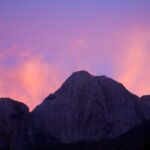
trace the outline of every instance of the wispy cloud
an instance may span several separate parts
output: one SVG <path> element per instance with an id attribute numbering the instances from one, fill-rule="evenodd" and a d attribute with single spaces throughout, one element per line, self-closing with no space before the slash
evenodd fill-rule
<path id="1" fill-rule="evenodd" d="M 37 53 L 33 53 L 32 50 L 22 51 L 18 51 L 16 47 L 15 49 L 13 46 L 10 53 L 8 51 L 7 53 L 8 55 L 4 55 L 6 63 L 7 62 L 8 63 L 10 58 L 9 55 L 14 58 L 15 59 L 15 64 L 6 64 L 0 65 L 0 72 L 1 76 L 0 81 L 0 93 L 1 97 L 10 97 L 19 100 L 23 101 L 30 106 L 31 110 L 36 105 L 41 102 L 42 99 L 50 93 L 57 89 L 59 87 L 60 83 L 60 75 L 59 71 L 55 65 L 48 63 L 45 59 L 44 55 Z"/>
<path id="2" fill-rule="evenodd" d="M 147 94 L 150 92 L 150 88 L 148 84 L 150 81 L 150 76 L 149 78 L 150 70 L 148 66 L 148 65 L 150 57 L 149 47 L 150 45 L 150 31 L 149 29 L 139 28 L 138 29 L 126 30 L 121 33 L 123 34 L 120 34 L 122 41 L 121 46 L 122 44 L 122 47 L 123 55 L 117 58 L 116 57 L 117 62 L 116 67 L 117 65 L 115 72 L 116 70 L 116 78 L 121 82 L 128 88 L 133 92 L 139 95 Z"/>

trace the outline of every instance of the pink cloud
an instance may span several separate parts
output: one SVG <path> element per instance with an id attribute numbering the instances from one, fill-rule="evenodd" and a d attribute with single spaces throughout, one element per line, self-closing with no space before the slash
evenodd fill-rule
<path id="1" fill-rule="evenodd" d="M 14 56 L 16 54 L 23 59 L 22 56 L 27 57 L 28 55 L 28 59 L 27 59 L 17 63 L 19 64 L 10 67 L 0 66 L 0 72 L 1 76 L 0 81 L 0 96 L 3 97 L 10 97 L 14 99 L 16 99 L 25 103 L 29 105 L 30 109 L 32 109 L 38 104 L 48 95 L 56 90 L 60 85 L 60 74 L 56 66 L 45 61 L 44 62 L 44 57 L 40 54 L 34 54 L 33 56 L 32 52 L 23 52 L 19 53 L 15 48 L 13 51 Z"/>
<path id="2" fill-rule="evenodd" d="M 150 78 L 149 73 L 150 75 L 150 70 L 148 66 L 149 61 L 150 57 L 149 53 L 150 35 L 150 31 L 149 29 L 139 28 L 137 29 L 127 30 L 122 32 L 119 36 L 119 37 L 122 41 L 121 46 L 122 44 L 123 55 L 118 57 L 116 60 L 117 60 L 116 65 L 116 79 L 123 83 L 128 89 L 135 93 L 139 95 L 147 94 L 150 92 L 150 88 L 148 83 L 150 82 Z"/>
<path id="3" fill-rule="evenodd" d="M 5 50 L 1 50 L 0 57 L 1 62 L 6 62 L 6 65 L 0 64 L 0 72 L 1 76 L 0 81 L 0 97 L 10 97 L 26 103 L 32 109 L 44 99 L 48 95 L 56 90 L 64 80 L 66 78 L 74 71 L 80 70 L 82 69 L 87 70 L 93 74 L 101 75 L 107 73 L 107 71 L 111 70 L 109 76 L 111 76 L 115 79 L 121 82 L 130 90 L 138 95 L 142 95 L 150 92 L 148 83 L 150 82 L 150 76 L 149 78 L 150 70 L 147 66 L 149 62 L 150 56 L 149 48 L 150 42 L 150 30 L 143 28 L 130 28 L 116 31 L 104 36 L 105 37 L 98 36 L 94 40 L 84 35 L 76 38 L 72 38 L 72 42 L 65 46 L 66 50 L 60 50 L 56 58 L 51 61 L 49 54 L 54 53 L 51 49 L 38 51 L 34 49 L 20 49 L 17 45 L 13 45 L 12 48 Z M 7 64 L 11 59 L 15 59 L 15 63 Z"/>

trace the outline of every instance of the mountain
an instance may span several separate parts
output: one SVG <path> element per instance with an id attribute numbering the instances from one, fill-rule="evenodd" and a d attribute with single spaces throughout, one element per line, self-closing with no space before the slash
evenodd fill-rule
<path id="1" fill-rule="evenodd" d="M 143 145 L 147 139 L 140 140 L 144 136 L 150 136 L 145 134 L 145 130 L 149 132 L 150 107 L 149 102 L 149 96 L 139 97 L 131 93 L 121 84 L 105 76 L 94 76 L 85 71 L 80 71 L 72 74 L 55 93 L 51 94 L 39 105 L 30 113 L 27 106 L 19 102 L 5 98 L 0 98 L 0 150 L 50 150 L 48 149 L 57 150 L 109 150 L 125 150 L 131 148 L 133 142 L 136 148 L 136 149 L 141 148 L 139 144 Z M 139 140 L 136 144 L 136 136 Z"/>
<path id="2" fill-rule="evenodd" d="M 146 121 L 145 120 L 142 124 L 138 125 L 135 127 L 131 129 L 127 132 L 111 140 L 111 142 L 109 142 L 104 147 L 103 146 L 104 150 L 109 148 L 111 147 L 111 150 L 121 150 L 119 149 L 124 150 L 150 150 L 150 140 L 149 142 L 150 136 L 150 120 Z"/>
<path id="3" fill-rule="evenodd" d="M 150 106 L 150 95 L 145 95 L 140 98 L 142 102 L 149 106 Z"/>
<path id="4" fill-rule="evenodd" d="M 126 132 L 130 129 L 146 120 L 150 118 L 150 112 L 149 107 L 140 101 L 140 98 L 132 94 L 121 84 L 105 76 L 94 76 L 85 71 L 80 71 L 72 74 L 55 93 L 48 96 L 43 102 L 43 103 L 35 108 L 32 113 L 32 122 L 33 130 L 35 134 L 35 141 L 42 145 L 49 145 L 49 143 L 64 143 L 68 144 L 75 143 L 82 141 L 97 141 L 103 139 L 110 139 L 118 136 Z"/>
<path id="5" fill-rule="evenodd" d="M 24 139 L 25 137 L 25 133 L 29 111 L 28 107 L 24 104 L 13 100 L 8 98 L 1 98 L 0 101 L 0 150 L 20 150 L 21 146 L 23 146 L 25 143 Z"/>

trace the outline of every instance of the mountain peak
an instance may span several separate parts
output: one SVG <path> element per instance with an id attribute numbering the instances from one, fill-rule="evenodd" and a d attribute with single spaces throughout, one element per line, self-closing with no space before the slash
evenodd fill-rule
<path id="1" fill-rule="evenodd" d="M 27 120 L 29 113 L 28 107 L 24 104 L 20 102 L 18 102 L 9 98 L 0 98 L 0 149 L 3 150 L 10 150 L 10 149 L 14 150 L 18 150 L 18 149 L 23 143 L 25 130 L 27 125 Z"/>
<path id="2" fill-rule="evenodd" d="M 81 71 L 77 71 L 72 73 L 68 79 L 65 81 L 76 80 L 80 80 L 78 81 L 83 80 L 93 77 L 94 76 L 89 73 L 89 72 L 82 70 Z"/>
<path id="3" fill-rule="evenodd" d="M 7 112 L 12 110 L 10 109 L 14 109 L 14 107 L 17 111 L 21 111 L 20 110 L 25 112 L 29 112 L 29 108 L 23 103 L 15 100 L 13 100 L 10 98 L 2 98 L 4 97 L 0 98 L 0 107 L 1 105 L 0 109 L 0 113 L 2 111 Z"/>
<path id="4" fill-rule="evenodd" d="M 34 119 L 39 121 L 36 122 L 35 129 L 39 130 L 41 126 L 39 125 L 44 124 L 46 132 L 53 137 L 52 140 L 56 139 L 61 142 L 68 143 L 87 140 L 97 140 L 103 138 L 111 138 L 119 135 L 127 131 L 134 126 L 141 123 L 146 117 L 141 107 L 138 102 L 139 98 L 128 91 L 123 85 L 112 79 L 105 76 L 93 76 L 86 71 L 82 71 L 74 72 L 63 84 L 55 93 L 47 97 L 42 104 L 37 107 L 32 113 L 35 118 Z M 41 132 L 40 135 L 45 134 Z"/>
<path id="5" fill-rule="evenodd" d="M 119 91 L 124 90 L 127 92 L 128 92 L 123 85 L 116 81 L 104 75 L 98 76 L 93 75 L 86 71 L 83 70 L 72 73 L 72 74 L 68 77 L 62 85 L 54 94 L 55 95 L 62 93 L 69 93 L 71 94 L 79 92 L 82 93 L 82 92 L 86 93 L 99 90 L 99 92 L 103 90 L 108 90 L 110 87 L 114 92 L 116 89 L 116 93 L 119 89 Z"/>
<path id="6" fill-rule="evenodd" d="M 78 78 L 80 78 L 83 79 L 81 78 L 85 79 L 93 77 L 107 78 L 109 78 L 107 76 L 103 75 L 99 76 L 95 76 L 91 74 L 87 71 L 83 70 L 78 71 L 74 72 L 73 72 L 69 78 L 67 79 L 74 78 L 72 79 Z"/>
<path id="7" fill-rule="evenodd" d="M 85 70 L 81 70 L 79 71 L 73 72 L 72 75 L 89 75 L 91 74 L 87 71 Z"/>
<path id="8" fill-rule="evenodd" d="M 112 86 L 116 86 L 116 88 L 119 84 L 119 83 L 110 78 L 107 77 L 103 75 L 101 76 L 95 76 L 86 71 L 83 70 L 72 73 L 72 74 L 68 77 L 62 85 L 53 95 L 66 94 L 66 93 L 71 94 L 77 94 L 78 92 L 82 93 L 96 91 L 104 86 L 108 86 L 108 87 Z M 54 96 L 50 95 L 50 99 Z"/>

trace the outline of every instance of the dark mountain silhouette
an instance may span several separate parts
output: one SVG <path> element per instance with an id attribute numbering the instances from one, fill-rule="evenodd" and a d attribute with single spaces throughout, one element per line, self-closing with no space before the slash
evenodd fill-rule
<path id="1" fill-rule="evenodd" d="M 0 101 L 0 150 L 19 150 L 21 146 L 22 146 L 25 144 L 26 140 L 24 140 L 25 136 L 25 132 L 23 131 L 27 130 L 28 123 L 27 123 L 29 112 L 28 107 L 26 106 L 22 103 L 12 100 L 8 98 L 1 98 Z"/>
<path id="2" fill-rule="evenodd" d="M 141 97 L 141 101 L 147 105 L 150 106 L 150 95 L 146 95 Z"/>
<path id="3" fill-rule="evenodd" d="M 144 96 L 140 98 L 137 96 L 131 93 L 121 84 L 105 76 L 94 76 L 85 71 L 80 71 L 72 74 L 55 93 L 51 94 L 38 106 L 31 112 L 29 114 L 27 106 L 21 103 L 8 99 L 0 99 L 0 150 L 47 150 L 51 149 L 70 150 L 86 150 L 90 149 L 101 150 L 116 150 L 145 149 L 150 146 L 148 140 L 150 129 L 149 123 L 150 113 L 150 106 L 149 104 L 150 96 Z"/>

